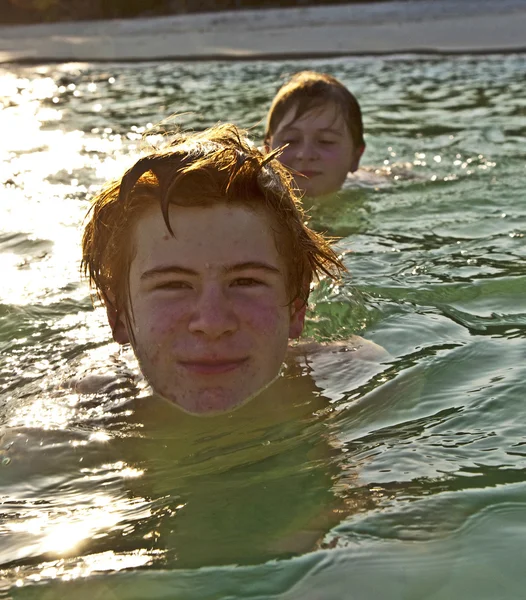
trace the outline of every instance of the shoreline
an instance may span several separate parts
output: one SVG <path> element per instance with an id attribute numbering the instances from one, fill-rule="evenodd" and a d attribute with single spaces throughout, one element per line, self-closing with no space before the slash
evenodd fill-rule
<path id="1" fill-rule="evenodd" d="M 244 62 L 259 61 L 316 60 L 347 58 L 386 57 L 385 56 L 422 58 L 430 57 L 465 56 L 481 56 L 526 54 L 526 43 L 523 47 L 505 48 L 500 48 L 469 50 L 416 49 L 391 51 L 337 52 L 268 53 L 239 55 L 231 54 L 192 55 L 176 56 L 171 55 L 150 57 L 114 58 L 69 59 L 57 58 L 34 58 L 30 57 L 4 61 L 0 58 L 0 66 L 18 65 L 23 66 L 35 66 L 42 65 L 86 63 L 101 64 L 152 63 L 161 62 L 187 63 L 206 62 Z"/>
<path id="2" fill-rule="evenodd" d="M 497 4 L 491 0 L 463 0 L 462 5 L 453 0 L 399 0 L 401 1 L 300 8 L 266 9 L 183 15 L 124 20 L 63 22 L 53 24 L 15 25 L 0 27 L 0 64 L 32 64 L 78 62 L 120 62 L 317 59 L 353 56 L 479 54 L 504 54 L 526 52 L 526 3 L 521 0 L 502 0 Z"/>

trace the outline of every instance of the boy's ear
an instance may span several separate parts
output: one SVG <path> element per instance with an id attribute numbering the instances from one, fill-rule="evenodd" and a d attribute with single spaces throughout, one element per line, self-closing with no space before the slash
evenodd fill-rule
<path id="1" fill-rule="evenodd" d="M 365 144 L 361 145 L 363 146 L 359 146 L 355 151 L 354 149 L 353 156 L 351 162 L 350 172 L 355 172 L 359 167 L 359 163 L 362 156 L 365 150 Z"/>
<path id="2" fill-rule="evenodd" d="M 303 331 L 307 305 L 301 298 L 297 298 L 291 305 L 291 315 L 289 327 L 289 339 L 294 339 L 300 337 Z"/>
<path id="3" fill-rule="evenodd" d="M 106 303 L 105 305 L 108 321 L 112 331 L 113 339 L 118 343 L 122 345 L 130 343 L 128 331 L 123 315 L 115 308 L 110 304 Z"/>

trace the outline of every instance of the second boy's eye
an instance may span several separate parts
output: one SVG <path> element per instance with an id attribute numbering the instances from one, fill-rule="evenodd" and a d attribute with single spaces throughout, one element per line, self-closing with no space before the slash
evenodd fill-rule
<path id="1" fill-rule="evenodd" d="M 331 140 L 323 139 L 318 142 L 322 145 L 328 146 L 336 144 L 336 142 L 335 140 Z"/>

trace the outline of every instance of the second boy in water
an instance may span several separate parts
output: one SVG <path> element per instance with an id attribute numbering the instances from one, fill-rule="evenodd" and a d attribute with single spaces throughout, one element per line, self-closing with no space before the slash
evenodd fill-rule
<path id="1" fill-rule="evenodd" d="M 296 74 L 280 88 L 272 103 L 267 119 L 265 137 L 265 144 L 268 150 L 284 147 L 280 160 L 292 170 L 298 189 L 309 197 L 320 197 L 339 191 L 349 172 L 357 171 L 365 147 L 361 109 L 354 95 L 337 79 L 329 75 L 310 71 L 304 71 Z"/>

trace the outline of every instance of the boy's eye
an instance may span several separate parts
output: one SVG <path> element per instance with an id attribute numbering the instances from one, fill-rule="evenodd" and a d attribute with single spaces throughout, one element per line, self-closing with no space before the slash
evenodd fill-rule
<path id="1" fill-rule="evenodd" d="M 156 290 L 174 290 L 191 289 L 192 287 L 190 283 L 185 281 L 169 281 L 165 282 L 162 282 L 155 285 L 154 288 Z"/>
<path id="2" fill-rule="evenodd" d="M 323 140 L 319 140 L 319 143 L 323 145 L 332 145 L 336 144 L 336 141 L 332 140 L 322 139 Z"/>
<path id="3" fill-rule="evenodd" d="M 247 277 L 241 277 L 234 280 L 233 280 L 231 285 L 235 287 L 249 287 L 256 286 L 265 285 L 265 283 L 259 280 L 253 278 Z"/>

